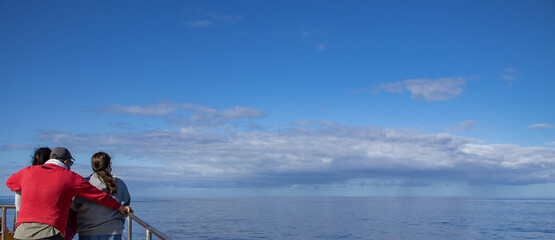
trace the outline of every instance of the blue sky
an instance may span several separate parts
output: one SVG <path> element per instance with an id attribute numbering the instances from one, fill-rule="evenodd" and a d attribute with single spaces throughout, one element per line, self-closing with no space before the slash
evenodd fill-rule
<path id="1" fill-rule="evenodd" d="M 134 195 L 199 196 L 276 195 L 461 196 L 555 196 L 555 44 L 555 2 L 547 1 L 117 1 L 15 1 L 0 1 L 0 78 L 2 82 L 0 132 L 1 180 L 27 165 L 35 147 L 66 146 L 78 160 L 73 170 L 83 175 L 90 174 L 89 158 L 97 151 L 105 151 L 113 156 L 115 174 L 126 181 Z M 12 194 L 3 186 L 0 195 Z"/>

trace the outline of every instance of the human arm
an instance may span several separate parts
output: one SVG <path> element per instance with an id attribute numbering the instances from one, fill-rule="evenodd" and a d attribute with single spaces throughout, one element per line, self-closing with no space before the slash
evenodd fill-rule
<path id="1" fill-rule="evenodd" d="M 21 191 L 16 191 L 15 194 L 14 202 L 15 204 L 16 212 L 18 212 L 20 208 L 21 202 Z"/>
<path id="2" fill-rule="evenodd" d="M 116 178 L 117 182 L 117 191 L 114 196 L 118 201 L 121 205 L 129 206 L 131 202 L 131 197 L 127 187 L 125 183 L 122 179 L 118 178 Z"/>
<path id="3" fill-rule="evenodd" d="M 6 186 L 12 191 L 21 191 L 20 178 L 21 175 L 20 172 L 18 172 L 9 177 L 6 182 Z"/>
<path id="4" fill-rule="evenodd" d="M 125 216 L 127 216 L 127 212 L 133 213 L 133 210 L 129 207 L 131 200 L 131 198 L 127 187 L 124 181 L 118 178 L 117 181 L 117 188 L 118 199 L 123 208 L 125 206 L 127 211 L 126 213 L 122 212 Z M 120 212 L 121 212 L 121 208 L 120 207 Z"/>
<path id="5" fill-rule="evenodd" d="M 121 204 L 117 202 L 114 198 L 103 191 L 97 188 L 90 184 L 87 180 L 76 174 L 73 181 L 74 185 L 75 195 L 101 204 L 106 207 L 114 209 L 119 211 Z"/>

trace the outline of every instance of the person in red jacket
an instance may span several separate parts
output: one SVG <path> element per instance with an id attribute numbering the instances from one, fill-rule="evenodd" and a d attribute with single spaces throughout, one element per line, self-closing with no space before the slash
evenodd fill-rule
<path id="1" fill-rule="evenodd" d="M 132 210 L 127 206 L 122 206 L 109 195 L 95 187 L 82 177 L 69 169 L 73 163 L 73 158 L 68 150 L 62 147 L 57 147 L 52 150 L 50 158 L 45 164 L 26 167 L 13 175 L 7 180 L 6 184 L 11 191 L 21 191 L 21 205 L 18 214 L 14 236 L 15 239 L 34 239 L 62 240 L 65 235 L 65 230 L 67 222 L 69 209 L 74 196 L 79 196 L 99 203 L 109 208 L 116 209 L 125 215 Z"/>

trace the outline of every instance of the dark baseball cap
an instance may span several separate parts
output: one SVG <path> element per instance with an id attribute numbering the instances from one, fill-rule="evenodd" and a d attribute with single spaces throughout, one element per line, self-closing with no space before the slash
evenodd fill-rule
<path id="1" fill-rule="evenodd" d="M 74 159 L 71 154 L 66 148 L 62 147 L 57 147 L 51 150 L 50 159 L 66 160 L 69 160 Z"/>

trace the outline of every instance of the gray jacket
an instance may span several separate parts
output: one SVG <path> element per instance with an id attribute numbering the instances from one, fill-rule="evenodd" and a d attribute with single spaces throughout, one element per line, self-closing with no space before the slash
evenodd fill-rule
<path id="1" fill-rule="evenodd" d="M 122 234 L 124 228 L 125 218 L 119 211 L 105 207 L 95 202 L 79 197 L 75 197 L 71 208 L 77 212 L 77 230 L 80 235 L 118 235 Z M 124 181 L 116 177 L 113 178 L 118 182 L 116 183 L 117 192 L 111 196 L 122 205 L 129 206 L 130 202 L 130 195 Z M 108 192 L 107 188 L 103 181 L 99 178 L 97 174 L 93 173 L 92 175 L 86 178 L 92 185 L 106 192 Z"/>

